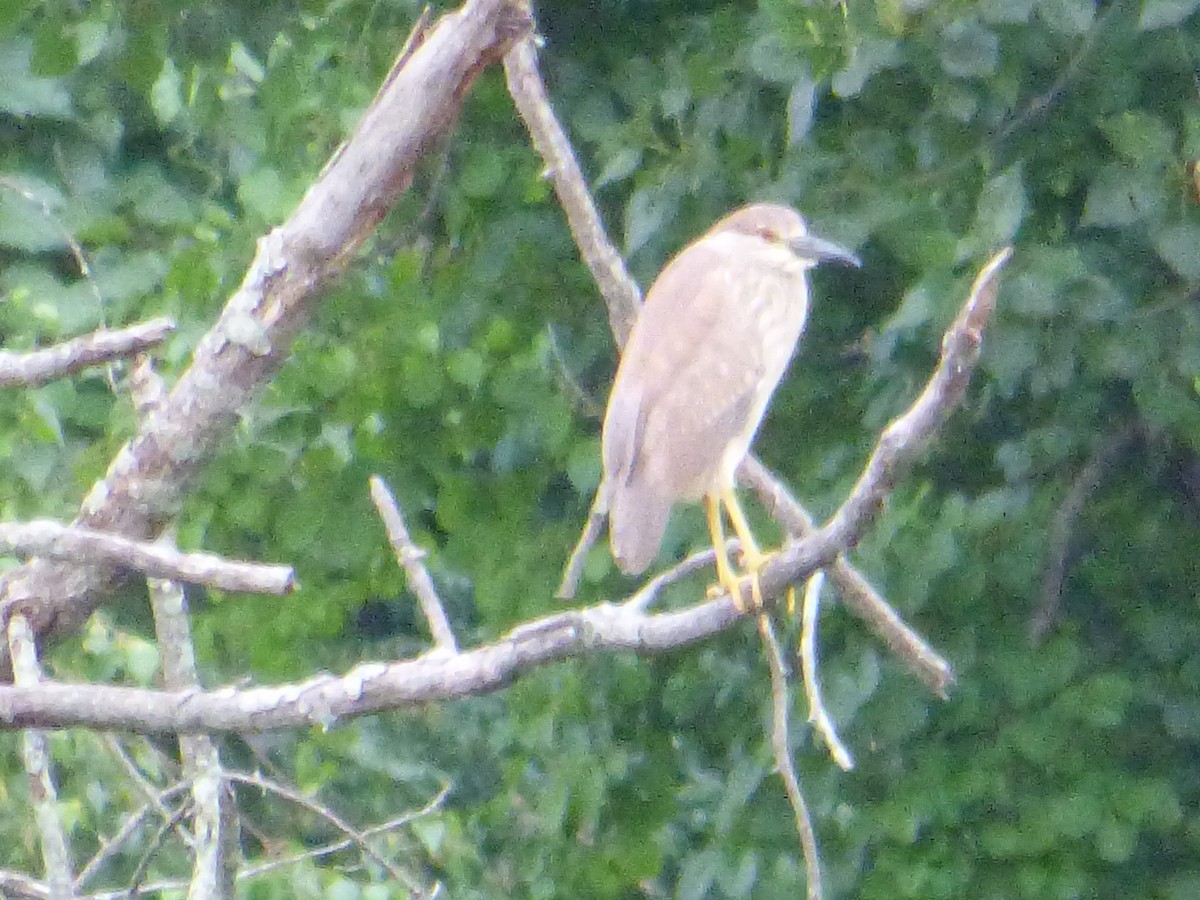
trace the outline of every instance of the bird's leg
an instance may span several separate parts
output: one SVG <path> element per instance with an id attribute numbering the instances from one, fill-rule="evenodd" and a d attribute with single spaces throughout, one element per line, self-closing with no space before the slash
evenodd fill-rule
<path id="1" fill-rule="evenodd" d="M 759 548 L 734 490 L 730 485 L 722 489 L 720 497 L 728 513 L 732 527 L 740 542 L 744 569 L 750 581 L 754 609 L 763 609 L 763 599 L 759 571 L 771 557 L 771 553 L 763 553 Z"/>
<path id="2" fill-rule="evenodd" d="M 728 592 L 734 599 L 736 604 L 741 608 L 739 579 L 729 559 L 722 518 L 720 497 L 716 494 L 709 494 L 704 496 L 704 502 L 715 558 L 717 574 L 717 583 L 714 587 Z"/>

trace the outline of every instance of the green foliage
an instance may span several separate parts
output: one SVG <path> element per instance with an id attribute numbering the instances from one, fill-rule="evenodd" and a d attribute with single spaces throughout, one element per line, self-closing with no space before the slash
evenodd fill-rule
<path id="1" fill-rule="evenodd" d="M 1200 219 L 1193 168 L 1200 155 L 1196 0 L 1098 4 L 1085 0 L 709 4 L 610 2 L 544 4 L 545 72 L 609 225 L 643 285 L 675 250 L 735 204 L 758 197 L 798 204 L 816 229 L 862 253 L 862 272 L 819 272 L 810 330 L 757 447 L 819 513 L 831 511 L 852 483 L 877 431 L 919 391 L 973 271 L 999 245 L 1016 245 L 969 401 L 897 494 L 855 557 L 897 607 L 954 661 L 960 681 L 948 702 L 933 700 L 837 606 L 822 617 L 822 675 L 829 704 L 860 768 L 840 774 L 794 714 L 800 770 L 816 818 L 832 896 L 879 898 L 1194 897 L 1198 786 L 1190 774 L 1200 732 L 1197 520 L 1200 441 Z M 361 259 L 327 295 L 287 366 L 210 467 L 178 523 L 183 545 L 297 565 L 303 591 L 287 601 L 193 593 L 199 654 L 208 684 L 305 678 L 319 668 L 418 652 L 426 638 L 365 492 L 375 472 L 393 485 L 464 641 L 483 639 L 557 607 L 549 597 L 598 477 L 597 422 L 615 357 L 602 308 L 496 72 L 477 81 L 453 139 L 435 152 Z M 285 217 L 370 100 L 419 5 L 343 1 L 331 5 L 7 4 L 0 13 L 0 326 L 11 350 L 161 313 L 180 320 L 162 366 L 172 378 L 243 274 L 256 238 Z M 229 761 L 255 768 L 262 754 L 356 823 L 383 821 L 453 783 L 448 805 L 387 844 L 415 872 L 461 897 L 797 897 L 804 866 L 767 746 L 766 672 L 750 630 L 660 659 L 596 658 L 537 672 L 496 696 L 347 725 L 329 733 L 272 736 L 254 755 L 230 741 Z M 127 401 L 97 374 L 0 399 L 1 492 L 7 517 L 68 516 L 133 427 Z M 88 854 L 142 798 L 96 738 L 72 731 L 53 742 L 75 849 Z M 146 684 L 157 664 L 139 591 L 132 590 L 54 658 L 60 675 Z M 1109 432 L 1135 424 L 1140 438 L 1104 476 L 1074 526 L 1057 630 L 1042 647 L 1030 647 L 1053 518 L 1081 467 Z M 247 897 L 402 896 L 381 874 L 333 857 L 261 877 Z M 4 775 L 3 866 L 37 870 L 37 847 L 13 738 Z M 322 824 L 246 794 L 247 816 L 296 850 L 335 838 Z M 619 596 L 630 588 L 598 549 L 586 568 L 586 600 Z M 664 561 L 704 542 L 701 517 L 684 511 L 670 529 Z M 108 871 L 127 878 L 147 845 L 135 841 Z M 83 244 L 94 278 L 81 279 L 67 236 Z M 159 854 L 154 877 L 184 872 L 179 854 Z M 138 762 L 157 778 L 161 757 L 137 749 Z"/>

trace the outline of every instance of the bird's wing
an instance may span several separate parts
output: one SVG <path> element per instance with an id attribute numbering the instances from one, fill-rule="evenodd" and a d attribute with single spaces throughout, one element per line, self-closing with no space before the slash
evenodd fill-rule
<path id="1" fill-rule="evenodd" d="M 723 247 L 702 243 L 689 247 L 666 268 L 653 285 L 630 340 L 610 405 L 622 406 L 621 419 L 634 425 L 626 435 L 629 478 L 654 486 L 661 495 L 673 499 L 694 499 L 707 490 L 729 442 L 743 433 L 753 409 L 763 374 L 760 328 L 738 286 L 746 284 L 744 264 Z"/>

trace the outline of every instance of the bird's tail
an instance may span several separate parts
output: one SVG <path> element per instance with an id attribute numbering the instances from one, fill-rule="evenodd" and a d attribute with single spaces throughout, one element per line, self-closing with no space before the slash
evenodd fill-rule
<path id="1" fill-rule="evenodd" d="M 626 484 L 612 486 L 609 498 L 609 534 L 612 553 L 621 571 L 629 575 L 642 573 L 657 555 L 673 505 L 644 486 L 633 487 Z"/>

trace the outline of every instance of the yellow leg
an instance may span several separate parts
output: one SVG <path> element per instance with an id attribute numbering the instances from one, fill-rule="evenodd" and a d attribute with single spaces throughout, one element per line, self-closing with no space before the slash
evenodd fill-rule
<path id="1" fill-rule="evenodd" d="M 717 583 L 711 590 L 728 592 L 741 612 L 760 610 L 763 606 L 763 599 L 757 571 L 770 557 L 760 551 L 732 490 L 718 494 L 705 495 L 704 502 L 716 559 Z M 727 511 L 742 548 L 743 567 L 747 576 L 739 576 L 728 555 L 725 545 L 725 537 L 722 514 L 722 505 Z M 750 584 L 752 602 L 749 606 L 743 603 L 743 589 L 747 579 Z"/>
<path id="2" fill-rule="evenodd" d="M 732 486 L 722 489 L 721 499 L 728 513 L 730 521 L 742 547 L 743 567 L 749 578 L 754 609 L 762 609 L 764 604 L 759 576 L 759 571 L 769 560 L 772 554 L 762 552 L 758 546 Z"/>
<path id="3" fill-rule="evenodd" d="M 725 488 L 722 492 L 720 498 L 728 513 L 733 529 L 741 544 L 745 567 L 748 571 L 759 567 L 769 556 L 762 553 L 757 544 L 733 488 Z"/>
<path id="4" fill-rule="evenodd" d="M 738 578 L 728 556 L 720 505 L 720 498 L 716 495 L 705 495 L 704 502 L 716 562 L 717 578 L 717 588 L 727 591 L 738 601 L 740 594 L 738 587 Z"/>

